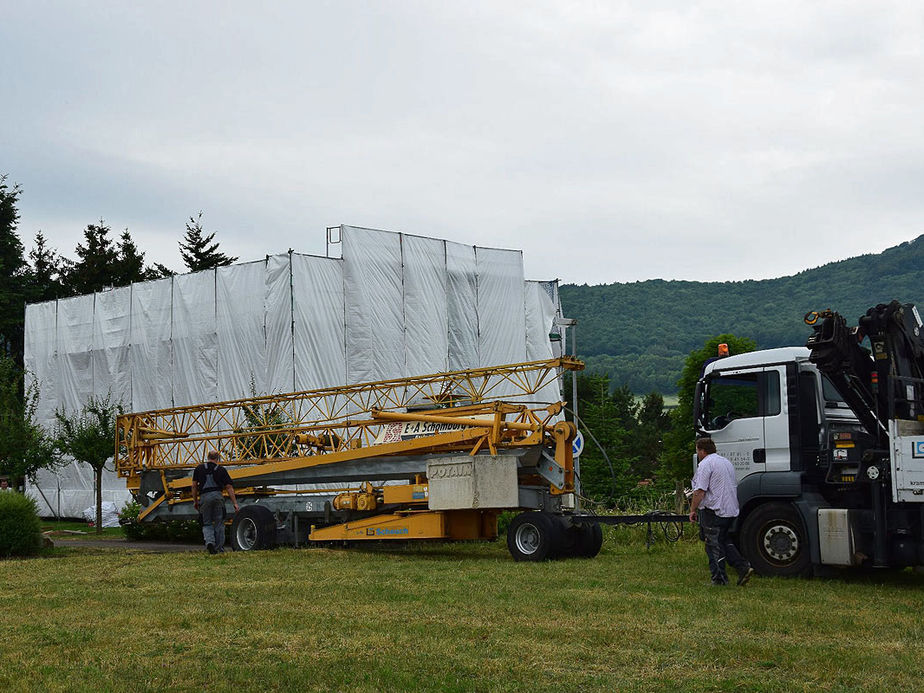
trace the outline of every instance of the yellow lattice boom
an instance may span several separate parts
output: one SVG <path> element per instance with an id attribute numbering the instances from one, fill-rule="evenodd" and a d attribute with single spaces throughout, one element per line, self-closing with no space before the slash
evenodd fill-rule
<path id="1" fill-rule="evenodd" d="M 547 428 L 561 410 L 562 402 L 535 402 L 535 396 L 556 381 L 563 370 L 581 370 L 584 363 L 568 357 L 267 396 L 128 414 L 118 416 L 115 463 L 119 476 L 137 479 L 144 470 L 191 469 L 205 459 L 208 450 L 219 450 L 227 463 L 234 466 L 296 464 L 308 465 L 354 457 L 362 449 L 376 445 L 376 454 L 416 453 L 427 448 L 428 441 L 399 444 L 388 440 L 386 427 L 407 418 L 427 421 L 437 433 L 428 440 L 442 449 L 477 449 L 517 444 Z"/>

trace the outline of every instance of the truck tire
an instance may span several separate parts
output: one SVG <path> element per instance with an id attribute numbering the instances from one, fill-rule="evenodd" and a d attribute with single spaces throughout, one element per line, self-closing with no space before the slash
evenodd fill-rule
<path id="1" fill-rule="evenodd" d="M 740 537 L 741 551 L 758 574 L 768 576 L 806 576 L 810 574 L 811 566 L 811 558 L 805 530 L 799 513 L 791 504 L 774 502 L 760 505 L 747 515 L 743 522 Z"/>
<path id="2" fill-rule="evenodd" d="M 243 507 L 235 514 L 231 529 L 231 542 L 233 550 L 238 551 L 258 550 L 272 548 L 276 543 L 276 522 L 272 511 L 262 505 L 248 505 Z"/>
<path id="3" fill-rule="evenodd" d="M 585 522 L 578 526 L 579 531 L 576 549 L 574 553 L 575 556 L 585 558 L 593 558 L 597 556 L 602 546 L 603 539 L 601 525 L 596 522 Z"/>
<path id="4" fill-rule="evenodd" d="M 519 514 L 511 522 L 507 531 L 507 544 L 509 552 L 515 561 L 530 561 L 535 562 L 547 560 L 556 557 L 563 543 L 563 528 L 560 522 L 555 517 L 543 512 L 533 511 Z"/>

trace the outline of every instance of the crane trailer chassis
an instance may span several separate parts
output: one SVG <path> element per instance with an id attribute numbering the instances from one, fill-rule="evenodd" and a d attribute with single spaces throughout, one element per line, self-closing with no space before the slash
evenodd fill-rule
<path id="1" fill-rule="evenodd" d="M 562 358 L 443 373 L 286 394 L 120 415 L 116 421 L 115 468 L 142 509 L 138 520 L 148 522 L 196 518 L 191 492 L 191 472 L 211 450 L 220 451 L 241 505 L 231 524 L 230 541 L 236 551 L 277 546 L 381 540 L 489 540 L 497 537 L 497 517 L 505 510 L 525 510 L 510 521 L 507 546 L 515 560 L 533 561 L 570 556 L 596 556 L 603 538 L 597 518 L 578 512 L 572 444 L 577 429 L 561 418 L 560 373 L 583 369 L 583 363 L 567 356 Z"/>

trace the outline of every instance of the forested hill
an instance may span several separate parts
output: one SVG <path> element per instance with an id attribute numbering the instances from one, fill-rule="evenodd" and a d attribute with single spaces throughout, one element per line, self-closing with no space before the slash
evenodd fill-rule
<path id="1" fill-rule="evenodd" d="M 653 391 L 673 394 L 685 357 L 712 336 L 728 332 L 756 340 L 759 349 L 804 344 L 811 330 L 802 322 L 805 312 L 830 308 L 844 315 L 852 325 L 871 306 L 895 299 L 916 304 L 924 309 L 924 235 L 883 252 L 830 263 L 792 276 L 769 280 L 707 283 L 703 282 L 652 280 L 632 283 L 601 285 L 562 285 L 560 292 L 564 315 L 578 320 L 577 335 L 578 355 L 587 362 L 588 371 L 609 373 L 614 386 L 626 384 L 638 395 Z"/>

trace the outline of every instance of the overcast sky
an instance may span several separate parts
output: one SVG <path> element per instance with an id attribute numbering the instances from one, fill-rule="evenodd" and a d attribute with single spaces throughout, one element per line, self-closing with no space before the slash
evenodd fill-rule
<path id="1" fill-rule="evenodd" d="M 657 278 L 715 280 L 775 277 L 901 243 L 924 233 L 924 6 L 919 2 L 641 2 L 633 3 L 397 2 L 3 2 L 0 30 L 0 171 L 22 186 L 20 231 L 27 249 L 39 229 L 61 253 L 70 256 L 86 225 L 103 217 L 116 234 L 127 227 L 149 259 L 183 270 L 177 247 L 186 219 L 199 211 L 225 251 L 246 261 L 289 250 L 324 255 L 325 227 L 345 223 L 524 251 L 527 278 L 594 284 Z"/>

